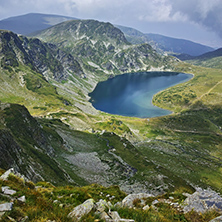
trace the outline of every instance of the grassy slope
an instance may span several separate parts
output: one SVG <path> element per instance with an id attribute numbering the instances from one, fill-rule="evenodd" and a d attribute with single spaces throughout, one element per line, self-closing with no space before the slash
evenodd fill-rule
<path id="1" fill-rule="evenodd" d="M 25 181 L 15 176 L 11 175 L 7 181 L 0 181 L 0 188 L 3 186 L 8 186 L 18 192 L 13 195 L 14 199 L 25 195 L 26 199 L 26 203 L 22 203 L 16 199 L 14 202 L 12 211 L 6 212 L 1 219 L 2 222 L 11 221 L 21 221 L 26 220 L 25 218 L 27 215 L 30 222 L 51 221 L 66 222 L 73 221 L 66 216 L 72 211 L 74 207 L 82 203 L 89 198 L 93 198 L 96 202 L 102 199 L 106 201 L 110 201 L 113 205 L 119 201 L 122 201 L 126 194 L 119 190 L 117 186 L 104 187 L 97 185 L 93 185 L 81 187 L 67 186 L 54 186 L 47 182 L 40 182 L 35 184 L 30 181 Z M 172 222 L 181 221 L 192 222 L 199 221 L 201 222 L 208 221 L 220 215 L 215 211 L 203 214 L 198 214 L 194 212 L 184 214 L 172 205 L 164 203 L 159 203 L 149 209 L 144 211 L 138 201 L 134 201 L 134 208 L 112 207 L 111 211 L 116 209 L 122 218 L 126 218 L 133 219 L 138 222 L 141 221 L 146 222 L 150 221 L 157 222 Z M 173 193 L 167 193 L 163 195 L 146 199 L 145 202 L 150 206 L 155 199 L 162 200 L 169 200 L 169 197 L 173 198 L 173 202 L 182 203 L 185 197 L 182 192 L 190 192 L 190 190 L 178 190 Z M 94 222 L 95 221 L 102 221 L 94 209 L 89 214 L 84 216 L 80 221 Z M 0 194 L 0 204 L 11 200 L 9 198 Z M 3 172 L 0 168 L 0 176 Z M 105 209 L 106 213 L 109 209 Z"/>
<path id="2" fill-rule="evenodd" d="M 124 136 L 132 141 L 136 150 L 126 157 L 125 153 L 118 151 L 118 155 L 127 162 L 138 168 L 139 172 L 136 176 L 138 180 L 143 181 L 146 177 L 151 183 L 160 184 L 156 179 L 152 182 L 152 176 L 156 178 L 160 175 L 168 175 L 168 177 L 164 182 L 173 182 L 176 186 L 181 184 L 181 177 L 194 184 L 201 185 L 209 185 L 216 189 L 220 190 L 222 181 L 221 170 L 221 154 L 222 144 L 220 127 L 222 127 L 221 112 L 221 75 L 220 70 L 189 66 L 191 65 L 183 63 L 175 67 L 174 71 L 178 71 L 195 74 L 194 78 L 188 82 L 173 87 L 160 93 L 154 97 L 154 103 L 159 106 L 172 110 L 176 113 L 167 117 L 154 118 L 149 120 L 143 119 L 122 117 L 102 113 L 95 115 L 91 115 L 84 113 L 76 107 L 75 102 L 72 98 L 70 99 L 67 91 L 61 88 L 57 90 L 67 99 L 72 101 L 73 106 L 65 106 L 62 98 L 52 86 L 37 74 L 24 67 L 20 66 L 19 69 L 13 71 L 1 70 L 1 101 L 6 102 L 13 102 L 23 104 L 28 107 L 29 111 L 35 115 L 47 115 L 52 117 L 61 119 L 75 129 L 100 131 L 104 130 L 114 132 L 120 136 Z M 81 91 L 76 90 L 76 98 L 80 101 L 87 104 L 84 94 L 87 90 Z M 134 162 L 136 151 L 143 160 L 139 163 Z M 91 134 L 82 134 L 82 141 L 89 137 L 95 137 Z M 22 86 L 21 78 L 26 79 L 26 86 Z M 60 83 L 60 86 L 65 86 L 67 83 Z M 87 144 L 92 144 L 92 141 L 88 140 Z M 79 85 L 84 85 L 84 79 Z M 72 136 L 78 137 L 78 132 Z M 118 142 L 114 142 L 118 148 Z M 142 163 L 146 158 L 146 164 Z M 117 139 L 112 138 L 113 142 Z M 82 183 L 81 179 L 76 178 Z M 120 151 L 123 147 L 119 147 Z"/>
<path id="3" fill-rule="evenodd" d="M 177 71 L 185 72 L 194 74 L 194 78 L 188 82 L 183 84 L 180 84 L 157 94 L 153 100 L 154 105 L 164 108 L 169 109 L 175 112 L 179 112 L 184 109 L 188 108 L 189 109 L 193 107 L 197 104 L 197 108 L 202 103 L 206 105 L 221 105 L 222 99 L 221 95 L 222 91 L 222 87 L 221 86 L 222 82 L 222 78 L 221 71 L 217 69 L 206 68 L 200 67 L 191 66 L 185 63 L 177 67 L 176 70 Z"/>
<path id="4" fill-rule="evenodd" d="M 5 69 L 0 69 L 0 101 L 8 103 L 16 103 L 24 105 L 28 108 L 32 115 L 42 115 L 49 112 L 55 112 L 61 109 L 71 109 L 64 104 L 65 99 L 57 93 L 57 89 L 48 82 L 39 74 L 33 71 L 26 66 L 20 65 L 19 67 L 13 68 L 9 71 Z"/>
<path id="5" fill-rule="evenodd" d="M 222 182 L 221 171 L 222 163 L 221 159 L 222 137 L 221 126 L 222 128 L 222 109 L 221 104 L 222 82 L 222 76 L 220 70 L 197 67 L 190 67 L 185 64 L 176 70 L 193 73 L 195 78 L 186 83 L 178 85 L 156 95 L 153 100 L 155 105 L 170 109 L 177 113 L 164 117 L 156 118 L 150 121 L 147 125 L 151 125 L 151 130 L 143 130 L 143 134 L 152 131 L 153 126 L 155 129 L 154 133 L 155 143 L 153 144 L 141 145 L 146 155 L 152 155 L 153 159 L 175 172 L 190 181 L 197 184 L 206 184 L 218 189 L 222 193 L 221 186 Z M 150 138 L 150 133 L 146 136 Z M 148 145 L 151 149 L 147 150 Z"/>
<path id="6" fill-rule="evenodd" d="M 142 163 L 138 165 L 134 163 L 145 176 L 138 176 L 143 179 L 148 175 L 150 176 L 149 181 L 152 176 L 162 175 L 168 175 L 168 183 L 171 178 L 174 184 L 180 184 L 180 178 L 184 178 L 185 180 L 197 185 L 204 186 L 210 186 L 222 192 L 221 188 L 222 180 L 221 172 L 222 166 L 221 158 L 222 142 L 221 130 L 222 124 L 221 93 L 221 89 L 220 85 L 222 80 L 220 70 L 197 67 L 184 63 L 176 67 L 174 71 L 179 71 L 194 74 L 194 78 L 188 82 L 173 87 L 158 94 L 154 98 L 154 103 L 160 107 L 170 109 L 176 113 L 163 117 L 148 119 L 150 120 L 117 116 L 102 113 L 96 116 L 85 114 L 65 115 L 66 119 L 65 121 L 75 128 L 77 124 L 76 118 L 82 121 L 81 124 L 85 123 L 85 129 L 89 130 L 93 128 L 94 131 L 100 131 L 105 130 L 125 137 L 132 141 L 136 148 L 141 159 L 142 155 L 149 163 L 145 165 Z M 135 158 L 132 154 L 127 157 L 125 153 L 118 152 L 119 155 L 129 163 L 133 163 Z M 62 118 L 65 113 L 59 113 L 53 118 Z"/>
<path id="7" fill-rule="evenodd" d="M 183 63 L 174 70 L 194 74 L 194 78 L 188 82 L 173 87 L 158 94 L 154 98 L 154 104 L 164 108 L 168 108 L 176 113 L 163 117 L 148 119 L 150 120 L 116 116 L 117 121 L 121 121 L 128 128 L 123 131 L 130 131 L 133 135 L 127 135 L 130 140 L 136 139 L 141 142 L 135 142 L 137 149 L 152 162 L 169 171 L 175 175 L 179 176 L 194 184 L 205 186 L 210 186 L 222 192 L 221 188 L 222 180 L 221 171 L 222 163 L 221 159 L 222 139 L 221 129 L 222 125 L 221 90 L 222 92 L 221 82 L 222 78 L 220 70 L 196 67 Z M 104 120 L 94 125 L 95 129 L 104 129 L 124 135 L 122 131 L 110 124 L 110 115 L 103 115 Z M 170 175 L 169 172 L 165 172 L 166 175 Z M 114 117 L 112 114 L 111 119 Z"/>

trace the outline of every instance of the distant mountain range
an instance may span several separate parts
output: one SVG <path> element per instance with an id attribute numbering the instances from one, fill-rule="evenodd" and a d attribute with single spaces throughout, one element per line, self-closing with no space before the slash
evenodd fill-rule
<path id="1" fill-rule="evenodd" d="M 161 70 L 165 70 L 170 68 L 171 61 L 176 60 L 166 56 L 162 56 L 155 51 L 150 45 L 146 43 L 134 45 L 127 41 L 122 31 L 110 24 L 93 20 L 73 20 L 61 23 L 37 33 L 33 36 L 45 42 L 49 42 L 57 45 L 68 53 L 72 54 L 80 63 L 85 70 L 95 73 L 119 74 L 125 72 L 131 72 L 146 71 L 162 67 Z"/>
<path id="2" fill-rule="evenodd" d="M 209 59 L 222 56 L 222 48 L 219 48 L 219 49 L 209 52 L 208 52 L 196 57 L 193 58 L 197 59 Z"/>
<path id="3" fill-rule="evenodd" d="M 29 13 L 29 14 L 18 16 L 8 18 L 0 21 L 0 29 L 13 31 L 14 32 L 18 34 L 26 35 L 31 33 L 34 32 L 48 28 L 56 24 L 69 20 L 76 19 L 71 17 L 56 15 L 47 14 L 33 13 Z"/>
<path id="4" fill-rule="evenodd" d="M 160 50 L 164 52 L 167 52 L 173 55 L 176 54 L 187 54 L 193 56 L 197 56 L 210 51 L 214 50 L 214 48 L 197 43 L 188 40 L 173 38 L 157 34 L 153 34 L 149 33 L 150 34 L 145 34 L 135 29 L 121 26 L 116 26 L 121 30 L 122 30 L 126 37 L 128 41 L 134 44 L 148 43 L 149 44 L 154 48 L 157 50 Z"/>
<path id="5" fill-rule="evenodd" d="M 217 68 L 221 69 L 222 67 L 222 48 L 219 48 L 219 49 L 209 52 L 203 54 L 199 56 L 192 56 L 181 54 L 183 55 L 178 56 L 178 58 L 194 65 L 200 66 L 213 68 Z"/>
<path id="6" fill-rule="evenodd" d="M 154 49 L 161 53 L 166 52 L 170 54 L 187 54 L 193 56 L 197 56 L 210 51 L 212 51 L 215 49 L 210 47 L 189 41 L 188 40 L 172 38 L 156 34 L 145 34 L 135 29 L 117 25 L 115 26 L 122 31 L 125 35 L 128 41 L 133 44 L 138 44 L 147 43 L 151 45 Z M 77 18 L 57 15 L 52 15 L 35 13 L 31 13 L 25 15 L 17 16 L 6 19 L 0 21 L 0 29 L 10 30 L 18 34 L 27 35 L 34 32 L 46 29 L 52 26 L 65 21 L 70 20 L 77 20 Z"/>

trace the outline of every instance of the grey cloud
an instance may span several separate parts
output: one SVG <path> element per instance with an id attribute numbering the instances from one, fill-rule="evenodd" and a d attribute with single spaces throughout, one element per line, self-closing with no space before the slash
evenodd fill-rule
<path id="1" fill-rule="evenodd" d="M 187 1 L 181 0 L 169 0 L 170 5 L 171 3 L 172 9 L 172 13 L 179 12 L 187 16 L 187 18 L 191 21 L 202 25 L 206 27 L 207 29 L 212 31 L 216 33 L 221 37 L 222 37 L 222 4 L 221 0 L 185 0 Z"/>
<path id="2" fill-rule="evenodd" d="M 222 7 L 221 0 L 127 0 L 123 1 L 117 0 L 0 0 L 0 19 L 33 12 L 52 14 L 57 14 L 70 16 L 85 19 L 97 19 L 103 21 L 108 21 L 114 24 L 118 24 L 133 27 L 139 29 L 144 32 L 153 32 L 157 31 L 157 33 L 178 37 L 178 34 L 185 38 L 187 38 L 189 24 L 192 30 L 192 27 L 197 24 L 201 27 L 205 27 L 205 33 L 216 33 L 222 38 Z M 180 27 L 182 23 L 187 25 L 187 30 L 185 31 Z M 192 36 L 198 35 L 198 33 L 188 33 L 190 34 L 188 39 L 192 40 Z M 203 36 L 204 31 L 201 33 L 199 32 L 199 36 Z M 213 36 L 211 39 L 215 39 Z"/>

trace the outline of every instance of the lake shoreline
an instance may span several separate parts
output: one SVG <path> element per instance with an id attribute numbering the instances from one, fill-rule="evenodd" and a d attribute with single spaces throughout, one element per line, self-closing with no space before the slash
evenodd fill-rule
<path id="1" fill-rule="evenodd" d="M 88 95 L 92 98 L 88 101 L 90 101 L 95 109 L 111 114 L 116 115 L 132 117 L 145 118 L 149 118 L 168 115 L 172 113 L 171 111 L 154 106 L 152 102 L 153 96 L 160 92 L 169 88 L 192 79 L 194 75 L 185 73 L 177 72 L 162 72 L 156 71 L 154 72 L 147 72 L 131 73 L 127 73 L 110 78 L 105 81 L 98 83 L 93 91 Z"/>

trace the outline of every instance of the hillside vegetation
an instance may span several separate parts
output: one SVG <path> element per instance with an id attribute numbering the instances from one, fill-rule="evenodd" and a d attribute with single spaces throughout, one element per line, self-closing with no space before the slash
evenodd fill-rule
<path id="1" fill-rule="evenodd" d="M 222 67 L 222 49 L 220 48 L 214 51 L 209 52 L 197 57 L 192 57 L 187 59 L 187 62 L 192 64 L 195 65 L 204 67 L 213 68 L 221 69 Z"/>
<path id="2" fill-rule="evenodd" d="M 0 193 L 0 207 L 10 205 L 13 207 L 2 214 L 0 217 L 1 222 L 12 221 L 56 221 L 60 222 L 67 221 L 83 221 L 87 222 L 100 221 L 125 221 L 146 222 L 150 221 L 157 222 L 172 222 L 180 221 L 193 222 L 197 221 L 202 222 L 208 221 L 220 215 L 216 210 L 212 210 L 199 214 L 193 211 L 185 212 L 183 211 L 187 197 L 181 192 L 187 192 L 186 195 L 190 195 L 193 191 L 188 189 L 184 190 L 180 189 L 172 193 L 168 192 L 163 195 L 156 196 L 145 194 L 139 194 L 127 195 L 120 190 L 118 186 L 114 186 L 104 187 L 99 185 L 93 184 L 89 186 L 78 187 L 74 186 L 55 186 L 48 182 L 39 182 L 35 184 L 22 176 L 11 173 L 6 179 L 0 179 L 0 187 L 2 190 Z M 4 171 L 0 169 L 0 177 L 2 174 Z M 125 219 L 119 218 L 129 218 L 129 220 Z M 115 219 L 111 218 L 112 214 Z M 93 205 L 89 206 L 91 202 Z M 88 213 L 85 212 L 87 208 Z M 79 206 L 81 206 L 82 212 Z"/>
<path id="3" fill-rule="evenodd" d="M 133 45 L 128 42 L 121 31 L 109 24 L 95 21 L 85 20 L 83 21 L 70 21 L 57 25 L 42 32 L 38 35 L 45 43 L 38 39 L 19 36 L 11 32 L 1 31 L 0 56 L 1 63 L 0 74 L 0 134 L 1 167 L 5 169 L 13 167 L 33 181 L 46 180 L 54 184 L 88 185 L 94 183 L 100 184 L 104 186 L 119 185 L 120 189 L 128 193 L 137 192 L 143 192 L 161 195 L 167 192 L 173 192 L 179 189 L 192 191 L 194 187 L 212 188 L 221 194 L 222 173 L 222 111 L 221 90 L 222 78 L 220 70 L 193 66 L 171 57 L 158 55 L 149 44 Z M 111 75 L 121 74 L 126 72 L 155 70 L 169 70 L 177 72 L 191 73 L 195 76 L 190 81 L 173 87 L 157 94 L 153 99 L 155 105 L 172 110 L 173 114 L 157 118 L 145 119 L 134 118 L 112 115 L 95 110 L 89 102 L 88 93 L 93 90 L 98 81 L 107 79 Z"/>
<path id="4" fill-rule="evenodd" d="M 108 74 L 120 74 L 124 72 L 131 72 L 151 70 L 154 68 L 162 70 L 170 69 L 172 62 L 176 62 L 175 58 L 161 56 L 154 51 L 149 44 L 133 45 L 128 42 L 122 32 L 109 23 L 105 23 L 92 20 L 75 20 L 62 23 L 35 34 L 36 37 L 44 41 L 56 44 L 61 48 L 70 53 L 79 61 L 86 72 L 91 73 L 96 73 L 95 77 L 98 81 L 99 76 L 101 80 L 101 75 Z"/>

